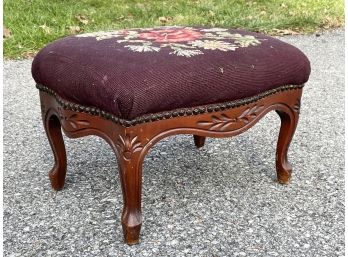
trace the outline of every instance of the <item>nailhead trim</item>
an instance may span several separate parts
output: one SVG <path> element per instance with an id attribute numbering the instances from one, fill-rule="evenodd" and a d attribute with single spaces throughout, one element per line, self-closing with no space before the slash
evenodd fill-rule
<path id="1" fill-rule="evenodd" d="M 287 90 L 292 90 L 304 88 L 304 84 L 300 85 L 287 85 L 274 89 L 270 90 L 254 96 L 246 98 L 223 103 L 215 104 L 190 108 L 186 108 L 178 109 L 171 111 L 167 111 L 159 113 L 151 114 L 147 114 L 136 118 L 132 120 L 127 120 L 121 119 L 112 114 L 98 108 L 85 106 L 78 104 L 70 102 L 60 97 L 56 92 L 49 88 L 40 84 L 35 85 L 39 90 L 47 93 L 55 97 L 58 103 L 65 109 L 80 112 L 88 113 L 92 115 L 99 116 L 112 121 L 126 127 L 134 126 L 138 124 L 150 122 L 158 120 L 167 119 L 173 118 L 179 116 L 187 116 L 213 112 L 234 108 L 252 103 L 257 101 L 268 96 Z"/>

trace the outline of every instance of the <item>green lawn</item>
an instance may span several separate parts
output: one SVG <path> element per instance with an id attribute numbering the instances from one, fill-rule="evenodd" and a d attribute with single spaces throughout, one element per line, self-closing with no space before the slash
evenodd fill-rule
<path id="1" fill-rule="evenodd" d="M 241 28 L 273 34 L 299 32 L 312 32 L 322 29 L 327 29 L 342 26 L 344 21 L 344 0 L 253 0 L 170 0 L 163 1 L 155 0 L 79 0 L 4 0 L 4 26 L 10 31 L 10 35 L 4 39 L 4 52 L 5 58 L 21 58 L 31 56 L 39 49 L 49 42 L 69 34 L 121 28 L 142 27 L 148 27 L 162 25 L 204 25 L 226 27 Z"/>

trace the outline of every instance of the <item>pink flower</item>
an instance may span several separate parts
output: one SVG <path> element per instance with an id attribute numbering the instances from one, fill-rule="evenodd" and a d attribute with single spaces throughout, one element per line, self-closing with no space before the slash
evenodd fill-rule
<path id="1" fill-rule="evenodd" d="M 202 37 L 202 33 L 193 30 L 185 29 L 177 29 L 173 28 L 175 29 L 167 29 L 153 30 L 149 32 L 140 33 L 139 38 L 153 40 L 156 42 L 163 43 L 190 41 L 192 41 Z"/>

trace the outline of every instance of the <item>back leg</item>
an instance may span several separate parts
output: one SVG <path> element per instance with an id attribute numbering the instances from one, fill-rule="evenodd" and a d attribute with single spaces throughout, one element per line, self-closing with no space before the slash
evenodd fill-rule
<path id="1" fill-rule="evenodd" d="M 196 147 L 199 148 L 203 147 L 205 142 L 206 137 L 202 136 L 195 135 L 193 136 L 194 138 L 194 142 Z"/>

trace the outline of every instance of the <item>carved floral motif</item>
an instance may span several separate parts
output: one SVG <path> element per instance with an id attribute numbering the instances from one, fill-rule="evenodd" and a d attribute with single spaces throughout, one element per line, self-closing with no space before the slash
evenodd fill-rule
<path id="1" fill-rule="evenodd" d="M 133 153 L 137 152 L 142 150 L 141 142 L 139 141 L 137 136 L 132 137 L 128 134 L 126 134 L 124 138 L 120 134 L 116 144 L 116 146 L 121 153 L 123 154 L 123 158 L 127 161 L 130 161 Z"/>
<path id="2" fill-rule="evenodd" d="M 75 113 L 69 116 L 66 116 L 64 112 L 63 112 L 61 107 L 58 107 L 59 118 L 63 121 L 69 124 L 72 128 L 76 130 L 81 128 L 86 127 L 90 125 L 90 121 L 86 120 L 80 120 L 78 119 L 79 115 Z"/>
<path id="3" fill-rule="evenodd" d="M 91 123 L 87 120 L 78 120 L 78 115 L 76 114 L 74 114 L 66 118 L 66 120 L 71 126 L 72 127 L 75 129 L 81 128 L 81 127 L 85 126 L 89 126 L 90 124 Z"/>
<path id="4" fill-rule="evenodd" d="M 200 121 L 196 124 L 199 126 L 208 128 L 209 130 L 228 131 L 230 126 L 238 123 L 242 122 L 245 124 L 249 123 L 251 121 L 258 115 L 260 111 L 264 109 L 263 105 L 257 106 L 259 105 L 255 105 L 255 106 L 248 108 L 241 114 L 237 117 L 229 117 L 225 114 L 223 113 L 218 116 L 216 115 L 212 115 L 210 121 Z"/>

